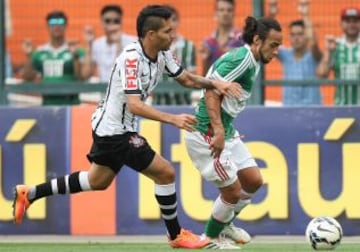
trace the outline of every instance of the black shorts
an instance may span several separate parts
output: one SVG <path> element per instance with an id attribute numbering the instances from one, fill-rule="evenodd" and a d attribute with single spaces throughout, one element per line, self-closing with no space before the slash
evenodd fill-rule
<path id="1" fill-rule="evenodd" d="M 115 173 L 119 172 L 123 165 L 126 165 L 135 170 L 140 172 L 148 167 L 154 158 L 155 152 L 150 146 L 144 137 L 135 132 L 128 132 L 122 135 L 106 136 L 102 137 L 98 136 L 93 132 L 92 135 L 93 139 L 93 143 L 90 151 L 87 155 L 88 160 L 97 164 L 110 167 Z"/>

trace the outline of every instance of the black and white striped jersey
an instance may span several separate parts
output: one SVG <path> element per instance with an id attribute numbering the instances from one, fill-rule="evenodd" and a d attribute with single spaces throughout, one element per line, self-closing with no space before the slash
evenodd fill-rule
<path id="1" fill-rule="evenodd" d="M 156 60 L 151 60 L 145 53 L 140 42 L 138 41 L 127 45 L 122 52 L 117 58 L 113 67 L 106 93 L 104 98 L 99 104 L 92 116 L 92 130 L 99 136 L 109 136 L 121 134 L 128 132 L 137 132 L 137 117 L 128 110 L 127 103 L 127 95 L 141 95 L 141 99 L 144 101 L 156 86 L 162 75 L 165 71 L 170 77 L 177 77 L 182 73 L 183 69 L 176 59 L 170 51 L 160 51 Z"/>

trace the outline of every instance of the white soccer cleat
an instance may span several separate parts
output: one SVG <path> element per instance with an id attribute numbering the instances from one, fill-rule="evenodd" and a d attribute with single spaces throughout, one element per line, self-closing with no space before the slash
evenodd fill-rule
<path id="1" fill-rule="evenodd" d="M 251 237 L 244 229 L 237 227 L 231 222 L 230 224 L 225 226 L 225 227 L 221 233 L 221 235 L 224 235 L 225 237 L 230 239 L 236 243 L 241 244 L 245 244 L 251 241 Z"/>
<path id="2" fill-rule="evenodd" d="M 232 240 L 228 239 L 224 236 L 221 233 L 220 236 L 218 238 L 214 238 L 210 239 L 212 241 L 204 247 L 202 248 L 205 249 L 221 249 L 219 250 L 226 249 L 235 249 L 240 250 L 241 248 L 233 244 L 232 245 Z"/>

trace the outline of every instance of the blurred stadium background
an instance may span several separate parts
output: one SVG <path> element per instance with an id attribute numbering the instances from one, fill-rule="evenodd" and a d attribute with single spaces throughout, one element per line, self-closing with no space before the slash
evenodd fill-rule
<path id="1" fill-rule="evenodd" d="M 136 35 L 135 19 L 142 6 L 153 3 L 165 3 L 174 5 L 179 11 L 181 20 L 180 33 L 195 42 L 198 49 L 202 40 L 210 34 L 215 29 L 214 10 L 214 3 L 208 0 L 180 1 L 173 0 L 163 1 L 155 1 L 141 0 L 128 2 L 124 1 L 111 1 L 95 0 L 91 1 L 79 0 L 75 1 L 65 0 L 32 0 L 28 1 L 14 0 L 6 0 L 7 5 L 6 20 L 6 47 L 9 51 L 14 65 L 15 75 L 20 70 L 25 58 L 20 45 L 25 38 L 32 38 L 35 46 L 47 41 L 47 30 L 45 26 L 45 17 L 48 12 L 55 9 L 63 10 L 68 15 L 69 23 L 67 34 L 67 39 L 77 39 L 81 45 L 83 41 L 83 30 L 85 25 L 91 25 L 95 27 L 96 35 L 102 35 L 99 12 L 103 4 L 117 2 L 124 8 L 123 30 L 128 33 Z M 355 6 L 359 7 L 359 0 L 312 0 L 310 10 L 311 17 L 318 35 L 320 47 L 323 48 L 325 34 L 341 35 L 340 12 L 344 7 Z M 268 7 L 264 0 L 242 0 L 237 2 L 235 23 L 237 27 L 242 28 L 244 19 L 247 15 L 260 15 L 268 12 Z M 291 21 L 300 18 L 297 12 L 297 1 L 278 0 L 280 10 L 277 18 L 282 25 L 284 32 L 284 45 L 289 46 L 288 27 Z M 264 94 L 253 99 L 253 103 L 263 103 L 267 101 L 271 104 L 281 102 L 281 87 L 266 85 Z M 281 80 L 281 65 L 277 60 L 266 67 L 265 80 Z M 329 105 L 333 103 L 334 87 L 330 85 L 321 87 L 324 98 L 324 104 Z M 200 74 L 202 68 L 200 58 L 198 57 L 198 71 Z"/>
<path id="2" fill-rule="evenodd" d="M 264 177 L 268 184 L 255 199 L 254 205 L 238 220 L 251 234 L 302 235 L 308 220 L 316 215 L 326 214 L 338 218 L 343 226 L 345 235 L 360 235 L 360 204 L 353 195 L 359 192 L 360 114 L 359 107 L 333 108 L 334 86 L 324 82 L 321 88 L 326 106 L 314 108 L 267 108 L 255 106 L 247 109 L 237 124 L 246 135 L 246 141 L 264 169 Z M 62 174 L 88 167 L 85 156 L 91 143 L 89 119 L 94 106 L 83 106 L 56 108 L 18 108 L 3 106 L 0 111 L 0 234 L 87 234 L 102 235 L 125 234 L 163 234 L 163 228 L 152 194 L 151 183 L 126 170 L 122 172 L 119 179 L 107 192 L 103 192 L 50 199 L 41 202 L 29 212 L 28 217 L 23 226 L 15 227 L 11 221 L 11 208 L 12 186 L 20 182 L 37 183 Z M 24 38 L 31 38 L 36 46 L 48 39 L 45 23 L 45 14 L 55 9 L 63 10 L 69 18 L 67 37 L 83 43 L 83 28 L 89 24 L 95 27 L 96 35 L 102 35 L 99 17 L 100 8 L 107 3 L 118 3 L 124 8 L 123 31 L 135 35 L 135 20 L 140 9 L 148 4 L 172 4 L 179 10 L 181 20 L 180 33 L 193 40 L 198 48 L 202 40 L 212 32 L 215 26 L 213 1 L 207 0 L 128 1 L 82 0 L 6 0 L 6 11 L 2 9 L 6 23 L 6 34 L 3 38 L 5 48 L 11 55 L 15 78 L 20 78 L 19 74 L 25 58 L 20 45 Z M 181 141 L 181 133 L 176 129 L 143 120 L 140 131 L 143 135 L 148 136 L 154 148 L 174 163 L 177 169 L 180 203 L 179 215 L 185 225 L 200 233 L 210 210 L 211 200 L 215 198 L 216 192 L 209 184 L 203 183 L 196 171 L 192 169 Z M 325 34 L 341 35 L 340 12 L 344 7 L 353 6 L 360 8 L 359 0 L 311 0 L 311 16 L 317 32 L 321 50 L 324 46 Z M 277 105 L 281 102 L 281 86 L 272 84 L 281 84 L 281 65 L 275 59 L 265 70 L 252 105 L 270 104 Z M 260 16 L 268 11 L 264 0 L 238 0 L 236 6 L 236 26 L 241 28 L 245 17 L 249 15 Z M 292 20 L 299 18 L 296 8 L 296 1 L 279 0 L 280 11 L 277 17 L 283 27 L 284 45 L 289 45 L 288 26 Z M 162 107 L 161 109 L 177 112 L 192 112 L 190 107 Z M 3 81 L 1 88 L 4 103 L 5 86 Z M 201 63 L 198 56 L 198 73 L 201 73 Z M 17 124 L 26 125 L 19 131 Z M 32 125 L 28 119 L 35 120 Z"/>

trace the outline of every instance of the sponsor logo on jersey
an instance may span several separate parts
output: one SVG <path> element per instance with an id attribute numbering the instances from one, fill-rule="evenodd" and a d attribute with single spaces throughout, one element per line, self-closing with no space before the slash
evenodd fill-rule
<path id="1" fill-rule="evenodd" d="M 126 59 L 125 62 L 125 66 L 126 84 L 126 88 L 129 90 L 134 90 L 138 89 L 137 78 L 137 71 L 138 59 Z"/>

